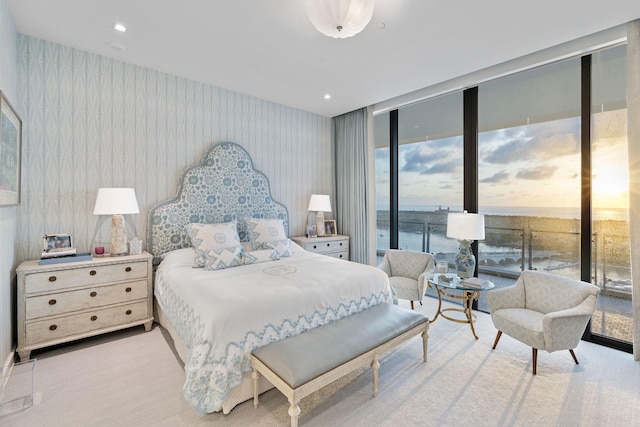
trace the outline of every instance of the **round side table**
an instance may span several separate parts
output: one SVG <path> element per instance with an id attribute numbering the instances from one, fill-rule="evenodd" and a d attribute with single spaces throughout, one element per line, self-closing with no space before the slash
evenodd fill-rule
<path id="1" fill-rule="evenodd" d="M 428 285 L 432 287 L 437 291 L 438 297 L 438 306 L 436 314 L 431 323 L 435 322 L 439 316 L 454 322 L 469 324 L 473 335 L 477 340 L 478 337 L 475 331 L 474 324 L 476 317 L 472 311 L 473 301 L 479 298 L 480 292 L 489 290 L 495 287 L 491 281 L 474 278 L 474 280 L 466 281 L 460 278 L 455 274 L 445 273 L 447 274 L 434 273 L 429 276 L 428 281 Z M 444 296 L 462 301 L 462 309 L 458 308 L 442 308 L 442 296 Z M 459 312 L 464 314 L 464 319 L 456 318 L 444 313 L 446 312 Z"/>

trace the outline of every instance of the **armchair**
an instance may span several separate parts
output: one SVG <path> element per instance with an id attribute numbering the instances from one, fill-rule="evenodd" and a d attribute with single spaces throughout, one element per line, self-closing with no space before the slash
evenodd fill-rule
<path id="1" fill-rule="evenodd" d="M 596 299 L 600 289 L 592 284 L 538 271 L 523 271 L 515 284 L 507 288 L 497 289 L 487 293 L 487 300 L 492 320 L 498 331 L 493 347 L 494 350 L 503 332 L 521 342 L 532 347 L 532 371 L 536 375 L 537 354 L 538 348 L 550 352 L 568 349 L 576 364 L 579 363 L 573 350 L 578 345 L 596 305 Z"/>
<path id="2" fill-rule="evenodd" d="M 389 276 L 390 284 L 396 291 L 398 298 L 403 299 L 410 300 L 411 304 L 411 309 L 414 309 L 414 301 L 419 301 L 422 305 L 422 299 L 425 293 L 427 275 L 435 270 L 434 263 L 432 254 L 428 253 L 393 249 L 388 249 L 385 254 L 382 261 L 377 267 L 382 270 Z"/>

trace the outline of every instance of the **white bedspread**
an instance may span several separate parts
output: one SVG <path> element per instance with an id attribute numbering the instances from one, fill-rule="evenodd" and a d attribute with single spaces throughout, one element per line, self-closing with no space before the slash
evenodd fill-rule
<path id="1" fill-rule="evenodd" d="M 158 303 L 184 341 L 189 353 L 185 365 L 186 380 L 183 390 L 185 399 L 201 414 L 220 410 L 231 389 L 241 383 L 243 374 L 251 370 L 249 357 L 252 350 L 267 343 L 291 336 L 384 302 L 391 302 L 391 293 L 388 279 L 385 273 L 373 267 L 310 253 L 296 246 L 292 256 L 280 260 L 214 271 L 193 268 L 193 249 L 183 249 L 169 253 L 158 268 L 155 285 L 155 296 Z"/>

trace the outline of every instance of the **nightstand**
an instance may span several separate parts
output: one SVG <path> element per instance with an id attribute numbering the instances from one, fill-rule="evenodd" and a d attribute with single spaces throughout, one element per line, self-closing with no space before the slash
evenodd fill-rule
<path id="1" fill-rule="evenodd" d="M 309 238 L 304 236 L 292 237 L 291 239 L 303 248 L 308 251 L 345 260 L 349 260 L 349 236 L 341 235 L 337 235 L 333 236 L 319 237 Z"/>
<path id="2" fill-rule="evenodd" d="M 117 257 L 96 257 L 92 260 L 45 265 L 40 265 L 38 260 L 24 261 L 17 269 L 17 299 L 18 353 L 22 361 L 29 359 L 31 350 L 144 324 L 146 332 L 151 330 L 153 320 L 152 267 L 152 256 L 144 251 L 142 254 Z"/>

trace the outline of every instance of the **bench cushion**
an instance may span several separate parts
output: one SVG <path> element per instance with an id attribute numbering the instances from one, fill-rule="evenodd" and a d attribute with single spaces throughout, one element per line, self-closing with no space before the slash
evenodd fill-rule
<path id="1" fill-rule="evenodd" d="M 412 328 L 429 321 L 423 314 L 391 304 L 383 303 L 347 317 L 283 340 L 268 344 L 253 351 L 253 355 L 259 359 L 292 388 L 296 388 L 305 383 L 379 346 Z"/>

